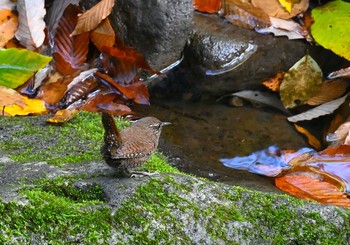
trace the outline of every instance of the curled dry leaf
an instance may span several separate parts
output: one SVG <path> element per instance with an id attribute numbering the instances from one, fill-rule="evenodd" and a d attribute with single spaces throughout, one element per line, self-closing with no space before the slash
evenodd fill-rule
<path id="1" fill-rule="evenodd" d="M 221 8 L 221 4 L 222 0 L 193 0 L 193 5 L 195 9 L 195 10 L 208 13 L 217 13 Z"/>
<path id="2" fill-rule="evenodd" d="M 9 9 L 4 9 L 0 10 L 0 48 L 3 48 L 14 36 L 17 29 L 18 24 L 18 20 L 16 15 Z"/>
<path id="3" fill-rule="evenodd" d="M 333 79 L 341 77 L 346 78 L 350 78 L 350 67 L 346 67 L 348 68 L 341 69 L 337 71 L 335 71 L 331 73 L 328 75 L 328 79 Z"/>
<path id="4" fill-rule="evenodd" d="M 299 24 L 292 20 L 286 20 L 278 18 L 270 17 L 271 25 L 271 26 L 264 28 L 257 28 L 256 31 L 260 33 L 272 33 L 276 36 L 287 36 L 289 40 L 298 39 L 303 39 L 308 35 L 308 31 L 307 30 L 303 30 L 302 28 Z"/>
<path id="5" fill-rule="evenodd" d="M 300 126 L 296 124 L 294 124 L 295 127 L 298 132 L 302 134 L 307 138 L 308 142 L 309 145 L 313 147 L 313 148 L 317 150 L 321 150 L 322 146 L 320 141 L 313 135 L 307 130 L 303 127 Z"/>
<path id="6" fill-rule="evenodd" d="M 335 132 L 327 135 L 326 140 L 329 142 L 335 143 L 337 145 L 342 145 L 340 144 L 349 145 L 350 143 L 350 122 L 346 122 L 342 124 L 341 124 Z"/>
<path id="7" fill-rule="evenodd" d="M 323 104 L 307 111 L 293 116 L 286 118 L 291 122 L 295 122 L 307 120 L 311 120 L 315 118 L 317 118 L 321 116 L 330 114 L 332 113 L 344 103 L 348 95 L 346 95 L 342 97 L 337 99 Z"/>
<path id="8" fill-rule="evenodd" d="M 23 108 L 26 106 L 25 102 L 23 98 L 18 92 L 14 90 L 0 85 L 0 107 L 12 105 L 17 105 L 22 108 Z"/>
<path id="9" fill-rule="evenodd" d="M 76 25 L 78 20 L 77 16 L 80 11 L 79 6 L 69 5 L 66 9 L 60 21 L 56 30 L 54 45 L 54 51 L 53 56 L 55 60 L 55 65 L 56 69 L 64 75 L 70 75 L 76 72 L 77 69 L 81 67 L 84 63 L 86 59 L 88 51 L 89 35 L 88 33 L 70 37 L 69 35 Z"/>
<path id="10" fill-rule="evenodd" d="M 284 76 L 283 80 L 280 87 L 280 95 L 283 105 L 287 108 L 293 108 L 297 106 L 305 104 L 309 99 L 311 97 L 315 95 L 319 91 L 322 84 L 322 72 L 320 68 L 316 62 L 312 57 L 307 54 L 297 62 L 288 70 Z"/>
<path id="11" fill-rule="evenodd" d="M 103 47 L 113 47 L 113 46 L 115 42 L 115 33 L 112 27 L 108 18 L 106 18 L 99 24 L 97 28 L 93 30 L 90 34 L 91 41 L 95 44 L 96 47 L 101 51 Z"/>
<path id="12" fill-rule="evenodd" d="M 48 123 L 57 124 L 62 124 L 70 120 L 75 117 L 78 112 L 78 110 L 74 109 L 70 110 L 66 109 L 64 109 L 56 112 L 54 116 L 48 119 L 47 120 Z"/>
<path id="13" fill-rule="evenodd" d="M 261 0 L 252 0 L 252 5 L 263 10 L 266 14 L 272 17 L 275 17 L 283 19 L 289 19 L 307 10 L 309 5 L 309 1 L 307 0 L 302 0 L 296 3 L 290 5 L 291 7 L 290 12 L 287 8 L 286 10 L 287 5 L 286 3 L 284 8 L 283 5 L 279 2 L 281 1 L 273 0 L 269 1 Z"/>
<path id="14" fill-rule="evenodd" d="M 340 79 L 337 79 L 333 80 L 328 80 L 323 82 L 319 91 L 316 95 L 310 98 L 307 102 L 307 104 L 312 105 L 319 105 L 330 101 L 340 97 L 346 92 L 348 85 L 349 84 L 345 81 Z"/>
<path id="15" fill-rule="evenodd" d="M 100 2 L 90 9 L 84 13 L 80 15 L 79 16 L 78 22 L 74 30 L 70 35 L 77 35 L 81 33 L 88 32 L 92 30 L 98 26 L 101 22 L 103 20 L 110 14 L 115 3 L 115 0 L 101 0 Z"/>
<path id="16" fill-rule="evenodd" d="M 44 18 L 46 11 L 44 6 L 45 0 L 17 0 L 17 10 L 19 15 L 18 18 L 19 24 L 18 29 L 15 35 L 18 40 L 20 41 L 21 45 L 25 46 L 28 50 L 33 50 L 39 47 L 43 44 L 45 37 L 45 31 L 44 33 L 45 25 Z"/>
<path id="17" fill-rule="evenodd" d="M 271 25 L 269 17 L 266 13 L 259 8 L 255 7 L 249 2 L 242 2 L 239 0 L 223 0 L 223 7 L 221 12 L 220 10 L 220 14 L 226 18 L 230 22 L 238 26 L 243 27 L 248 29 L 263 28 L 267 27 Z"/>

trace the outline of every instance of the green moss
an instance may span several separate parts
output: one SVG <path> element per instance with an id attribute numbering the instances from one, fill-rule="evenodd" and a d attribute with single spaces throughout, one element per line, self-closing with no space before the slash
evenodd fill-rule
<path id="1" fill-rule="evenodd" d="M 8 153 L 10 158 L 18 162 L 22 162 L 45 161 L 50 164 L 59 165 L 63 163 L 77 163 L 94 160 L 101 160 L 100 149 L 102 145 L 103 135 L 103 130 L 100 115 L 96 113 L 90 113 L 82 111 L 71 121 L 61 126 L 55 126 L 45 123 L 45 117 L 0 117 L 0 128 L 5 130 L 1 133 L 5 135 L 0 145 L 0 151 Z M 130 123 L 117 119 L 118 127 L 124 128 Z"/>
<path id="2" fill-rule="evenodd" d="M 165 157 L 162 153 L 158 152 L 156 152 L 156 153 L 152 155 L 150 159 L 145 163 L 144 163 L 140 169 L 141 170 L 143 169 L 147 171 L 148 172 L 170 173 L 180 173 L 180 172 L 177 168 L 170 166 L 167 162 Z"/>

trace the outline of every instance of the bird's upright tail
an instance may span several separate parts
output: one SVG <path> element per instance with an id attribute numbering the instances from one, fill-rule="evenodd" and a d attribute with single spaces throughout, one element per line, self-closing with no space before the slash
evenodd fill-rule
<path id="1" fill-rule="evenodd" d="M 109 114 L 105 112 L 103 112 L 102 115 L 102 123 L 105 131 L 104 138 L 104 142 L 106 146 L 111 147 L 119 147 L 121 143 L 121 139 L 120 134 L 115 124 L 113 117 Z"/>

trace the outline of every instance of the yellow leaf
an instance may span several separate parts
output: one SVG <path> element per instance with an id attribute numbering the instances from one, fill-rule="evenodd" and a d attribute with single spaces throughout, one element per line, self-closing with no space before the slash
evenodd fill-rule
<path id="1" fill-rule="evenodd" d="M 290 13 L 292 9 L 293 5 L 293 2 L 289 0 L 279 0 L 279 3 Z"/>
<path id="2" fill-rule="evenodd" d="M 23 97 L 24 100 L 27 106 L 23 107 L 23 108 L 17 105 L 6 106 L 4 110 L 5 113 L 11 116 L 20 115 L 39 114 L 43 114 L 47 112 L 46 108 L 43 101 L 38 99 L 30 99 L 26 97 Z"/>
<path id="3" fill-rule="evenodd" d="M 57 124 L 62 124 L 72 119 L 78 112 L 78 110 L 76 109 L 68 110 L 70 109 L 64 109 L 56 112 L 54 116 L 48 119 L 47 118 L 47 122 Z"/>

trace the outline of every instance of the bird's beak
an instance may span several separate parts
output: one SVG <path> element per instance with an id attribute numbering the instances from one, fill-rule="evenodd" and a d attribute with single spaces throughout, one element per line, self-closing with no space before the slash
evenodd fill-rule
<path id="1" fill-rule="evenodd" d="M 170 125 L 172 124 L 169 122 L 161 122 L 161 126 L 165 126 Z"/>

